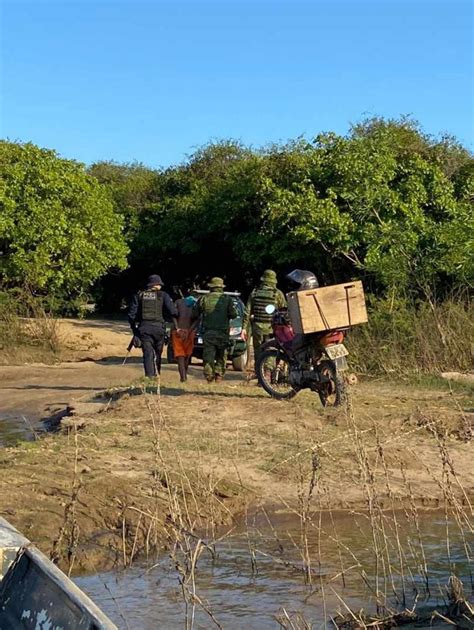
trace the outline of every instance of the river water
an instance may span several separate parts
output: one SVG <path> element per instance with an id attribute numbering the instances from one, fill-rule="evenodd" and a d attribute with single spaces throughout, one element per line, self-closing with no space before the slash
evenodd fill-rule
<path id="1" fill-rule="evenodd" d="M 195 593 L 223 628 L 262 630 L 281 627 L 274 616 L 299 613 L 315 627 L 329 627 L 330 617 L 340 610 L 346 613 L 345 604 L 354 610 L 376 611 L 374 592 L 378 583 L 379 596 L 395 607 L 403 608 L 403 591 L 406 606 L 412 606 L 418 593 L 417 611 L 443 605 L 446 585 L 451 571 L 462 579 L 467 597 L 472 596 L 472 578 L 467 549 L 472 542 L 454 521 L 448 521 L 449 551 L 446 542 L 447 525 L 443 513 L 433 513 L 423 516 L 420 523 L 421 543 L 414 523 L 403 513 L 397 514 L 396 524 L 390 515 L 382 519 L 385 531 L 385 546 L 380 545 L 380 530 L 375 541 L 381 546 L 378 561 L 378 582 L 372 530 L 366 517 L 340 514 L 335 517 L 323 516 L 318 534 L 319 517 L 310 524 L 307 547 L 313 570 L 312 583 L 308 584 L 302 572 L 301 527 L 299 519 L 293 515 L 272 514 L 270 526 L 266 515 L 260 513 L 251 524 L 228 533 L 215 547 L 216 557 L 205 551 L 200 555 L 195 575 Z M 186 611 L 179 576 L 173 559 L 164 554 L 153 563 L 140 562 L 123 572 L 107 572 L 76 578 L 77 584 L 122 628 L 144 629 L 185 627 Z M 217 627 L 203 607 L 197 604 L 194 611 L 194 628 L 208 628 Z M 450 627 L 436 617 L 430 627 Z M 429 571 L 423 576 L 423 551 Z M 188 622 L 192 613 L 192 606 L 188 606 Z"/>

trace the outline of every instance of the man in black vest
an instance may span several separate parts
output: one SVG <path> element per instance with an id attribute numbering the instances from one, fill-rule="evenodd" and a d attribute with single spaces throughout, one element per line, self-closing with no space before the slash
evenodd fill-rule
<path id="1" fill-rule="evenodd" d="M 145 375 L 151 379 L 161 372 L 161 358 L 165 334 L 165 323 L 164 310 L 172 318 L 178 315 L 176 307 L 168 294 L 161 290 L 163 283 L 160 275 L 150 275 L 148 280 L 146 289 L 137 293 L 132 300 L 128 313 L 128 318 L 133 334 L 141 338 Z"/>

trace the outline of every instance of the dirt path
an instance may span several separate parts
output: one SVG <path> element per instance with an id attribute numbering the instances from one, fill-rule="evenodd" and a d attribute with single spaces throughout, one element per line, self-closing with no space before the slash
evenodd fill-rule
<path id="1" fill-rule="evenodd" d="M 244 382 L 241 374 L 229 372 L 225 382 L 218 385 L 204 383 L 200 367 L 192 367 L 190 382 L 180 385 L 175 366 L 164 366 L 160 391 L 147 391 L 136 385 L 119 390 L 105 412 L 91 415 L 86 411 L 74 420 L 75 425 L 34 442 L 0 450 L 0 512 L 46 552 L 51 552 L 62 564 L 85 568 L 127 561 L 134 553 L 148 552 L 185 528 L 214 528 L 251 504 L 297 507 L 314 481 L 312 509 L 360 509 L 367 505 L 369 495 L 379 508 L 419 505 L 435 507 L 448 503 L 450 509 L 470 509 L 474 476 L 471 444 L 473 409 L 471 390 L 437 381 L 423 385 L 363 379 L 352 392 L 352 407 L 347 410 L 324 410 L 314 395 L 303 391 L 290 402 L 272 401 L 259 387 Z M 142 373 L 138 355 L 125 368 L 119 364 L 129 337 L 125 326 L 67 323 L 64 329 L 74 357 L 94 360 L 53 366 L 2 367 L 2 406 L 11 410 L 34 404 L 38 409 L 69 402 L 69 396 L 96 394 L 99 390 L 136 381 Z"/>
<path id="2" fill-rule="evenodd" d="M 128 324 L 122 321 L 61 319 L 58 332 L 62 346 L 61 361 L 54 363 L 26 363 L 15 365 L 0 365 L 0 445 L 13 442 L 19 439 L 31 439 L 33 432 L 42 429 L 41 419 L 53 416 L 74 402 L 87 399 L 108 389 L 127 385 L 143 376 L 141 351 L 134 349 L 127 355 L 127 349 L 130 339 L 130 330 Z M 190 380 L 202 377 L 199 368 L 191 370 Z M 242 382 L 242 375 L 230 373 L 228 378 Z M 162 371 L 175 373 L 176 367 L 164 365 Z"/>
<path id="3" fill-rule="evenodd" d="M 59 336 L 63 345 L 62 358 L 66 360 L 59 363 L 47 364 L 0 365 L 0 444 L 5 441 L 31 436 L 31 430 L 40 429 L 40 419 L 53 415 L 66 407 L 74 400 L 85 399 L 109 388 L 128 384 L 142 375 L 142 365 L 140 355 L 136 350 L 128 356 L 125 365 L 123 364 L 130 335 L 129 326 L 124 322 L 113 322 L 98 320 L 59 320 Z"/>

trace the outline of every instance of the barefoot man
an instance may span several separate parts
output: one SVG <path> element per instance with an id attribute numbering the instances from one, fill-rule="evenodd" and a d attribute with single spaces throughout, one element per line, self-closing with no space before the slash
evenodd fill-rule
<path id="1" fill-rule="evenodd" d="M 171 333 L 171 340 L 174 356 L 178 364 L 178 368 L 181 382 L 187 381 L 187 373 L 194 346 L 195 332 L 199 322 L 199 318 L 193 314 L 193 307 L 197 300 L 192 296 L 177 300 L 175 304 L 178 312 L 177 318 L 173 318 L 174 328 Z"/>

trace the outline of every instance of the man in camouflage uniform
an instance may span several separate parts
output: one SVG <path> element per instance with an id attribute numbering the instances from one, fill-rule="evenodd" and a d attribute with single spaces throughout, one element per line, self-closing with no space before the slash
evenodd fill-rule
<path id="1" fill-rule="evenodd" d="M 238 311 L 231 296 L 224 293 L 224 282 L 220 277 L 215 277 L 207 284 L 211 292 L 200 297 L 194 309 L 196 314 L 202 317 L 203 341 L 203 354 L 204 374 L 208 382 L 221 381 L 225 373 L 229 337 L 230 321 L 238 316 Z"/>
<path id="2" fill-rule="evenodd" d="M 266 269 L 263 273 L 260 279 L 260 283 L 251 293 L 247 302 L 244 314 L 243 326 L 244 330 L 248 329 L 249 323 L 251 323 L 255 361 L 257 360 L 261 346 L 268 337 L 272 335 L 272 325 L 271 327 L 272 315 L 265 312 L 265 307 L 272 304 L 277 309 L 286 308 L 287 304 L 285 296 L 277 287 L 277 277 L 275 272 L 270 269 Z"/>

